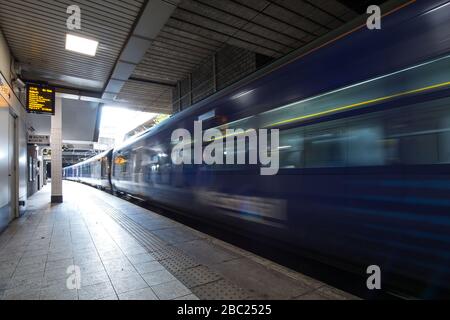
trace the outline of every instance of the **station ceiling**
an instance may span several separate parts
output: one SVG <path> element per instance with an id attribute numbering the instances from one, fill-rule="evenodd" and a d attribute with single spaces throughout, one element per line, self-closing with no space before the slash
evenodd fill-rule
<path id="1" fill-rule="evenodd" d="M 97 91 L 103 90 L 105 84 L 118 57 L 144 2 L 143 0 L 108 1 L 34 0 L 9 0 L 0 2 L 0 25 L 14 56 L 22 64 L 24 78 L 47 81 L 57 85 Z M 82 28 L 75 33 L 97 39 L 99 43 L 99 48 L 95 57 L 89 57 L 64 50 L 67 30 L 66 21 L 69 16 L 66 12 L 68 5 L 79 4 L 82 10 Z"/>
<path id="2" fill-rule="evenodd" d="M 247 49 L 273 58 L 277 58 L 305 45 L 353 19 L 361 13 L 361 4 L 353 1 L 321 0 L 126 0 L 119 1 L 106 0 L 0 0 L 0 26 L 15 57 L 22 67 L 22 76 L 27 80 L 44 81 L 61 88 L 72 89 L 79 94 L 98 98 L 98 102 L 112 102 L 153 112 L 172 113 L 172 91 L 174 86 L 201 65 L 203 61 L 227 44 Z M 96 39 L 100 44 L 95 58 L 65 51 L 67 7 L 74 4 L 79 5 L 82 13 L 81 30 L 76 30 L 77 34 Z"/>

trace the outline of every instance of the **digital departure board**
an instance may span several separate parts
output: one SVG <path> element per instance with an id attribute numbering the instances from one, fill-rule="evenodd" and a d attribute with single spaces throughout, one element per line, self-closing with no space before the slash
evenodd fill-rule
<path id="1" fill-rule="evenodd" d="M 55 89 L 51 87 L 45 85 L 31 84 L 27 84 L 27 111 L 30 113 L 44 114 L 53 115 L 55 114 Z"/>

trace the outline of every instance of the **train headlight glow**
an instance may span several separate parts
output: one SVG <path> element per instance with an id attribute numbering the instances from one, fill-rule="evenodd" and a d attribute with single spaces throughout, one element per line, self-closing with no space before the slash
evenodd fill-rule
<path id="1" fill-rule="evenodd" d="M 127 162 L 125 158 L 124 160 L 124 158 L 119 156 L 119 158 L 118 156 L 115 160 L 115 164 L 120 165 L 122 165 L 126 163 Z"/>

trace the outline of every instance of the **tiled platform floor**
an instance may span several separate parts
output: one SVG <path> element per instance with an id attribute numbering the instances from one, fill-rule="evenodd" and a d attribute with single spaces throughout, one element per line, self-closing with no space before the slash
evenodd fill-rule
<path id="1" fill-rule="evenodd" d="M 204 234 L 128 202 L 87 186 L 70 182 L 64 182 L 64 204 L 50 206 L 50 185 L 29 199 L 27 215 L 13 222 L 0 236 L 0 299 L 8 300 L 41 299 L 59 300 L 136 299 L 146 300 L 171 299 L 353 299 L 354 297 L 324 284 Z M 70 287 L 76 279 L 80 279 L 79 286 Z"/>

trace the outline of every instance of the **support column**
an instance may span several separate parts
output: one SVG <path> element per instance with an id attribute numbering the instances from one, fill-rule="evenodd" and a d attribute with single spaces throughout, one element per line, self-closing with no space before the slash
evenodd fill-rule
<path id="1" fill-rule="evenodd" d="M 62 182 L 62 98 L 56 98 L 55 105 L 55 115 L 51 117 L 51 176 L 51 203 L 63 203 Z"/>

